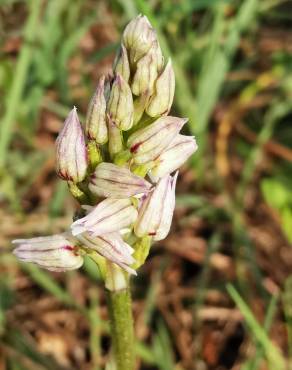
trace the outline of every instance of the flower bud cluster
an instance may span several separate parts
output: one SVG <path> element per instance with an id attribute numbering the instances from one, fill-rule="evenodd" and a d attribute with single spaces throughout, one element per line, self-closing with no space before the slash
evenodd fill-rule
<path id="1" fill-rule="evenodd" d="M 56 141 L 56 169 L 58 176 L 67 181 L 72 194 L 78 199 L 82 207 L 78 217 L 66 233 L 49 237 L 16 240 L 15 254 L 23 261 L 30 261 L 54 271 L 69 270 L 80 267 L 83 262 L 83 255 L 97 255 L 101 264 L 113 263 L 130 273 L 135 274 L 136 267 L 141 265 L 146 257 L 145 246 L 150 246 L 152 240 L 157 241 L 164 239 L 169 233 L 175 206 L 175 188 L 179 167 L 198 149 L 194 137 L 181 135 L 180 131 L 188 119 L 168 115 L 173 101 L 175 86 L 174 71 L 170 60 L 165 63 L 155 31 L 145 16 L 139 15 L 126 26 L 122 37 L 122 41 L 113 66 L 113 74 L 99 78 L 96 90 L 90 102 L 84 124 L 79 121 L 76 108 L 71 111 Z"/>

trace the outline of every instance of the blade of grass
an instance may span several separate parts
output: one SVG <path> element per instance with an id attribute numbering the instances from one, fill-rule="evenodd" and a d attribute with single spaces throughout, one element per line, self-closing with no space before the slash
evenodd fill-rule
<path id="1" fill-rule="evenodd" d="M 58 283 L 46 272 L 40 269 L 36 265 L 25 263 L 27 264 L 21 264 L 22 269 L 27 272 L 33 281 L 34 281 L 45 290 L 57 298 L 61 302 L 68 305 L 73 307 L 80 311 L 80 312 L 85 313 L 85 309 L 77 304 L 74 299 L 70 294 L 60 287 Z"/>
<path id="2" fill-rule="evenodd" d="M 174 370 L 174 362 L 173 357 L 172 346 L 168 331 L 164 323 L 160 320 L 158 324 L 158 328 L 157 333 L 154 338 L 153 345 L 153 353 L 155 357 L 158 369 L 165 370 Z"/>
<path id="3" fill-rule="evenodd" d="M 243 169 L 241 178 L 240 183 L 237 189 L 236 196 L 236 202 L 240 208 L 241 207 L 245 192 L 248 185 L 250 181 L 261 156 L 263 147 L 264 145 L 271 137 L 273 135 L 275 126 L 279 119 L 288 114 L 291 110 L 291 103 L 286 101 L 274 101 L 270 108 L 267 112 L 264 118 L 264 123 L 263 127 L 258 135 L 257 141 L 250 154 Z"/>
<path id="4" fill-rule="evenodd" d="M 26 337 L 22 335 L 22 333 L 15 329 L 10 327 L 6 332 L 6 335 L 2 338 L 2 343 L 13 348 L 13 351 L 16 351 L 15 357 L 17 358 L 19 354 L 25 358 L 29 359 L 32 363 L 36 364 L 38 369 L 57 370 L 70 370 L 66 367 L 63 367 L 57 364 L 57 362 L 53 358 L 44 355 L 39 352 L 35 347 L 34 343 Z M 34 369 L 37 367 L 30 366 L 29 369 Z"/>
<path id="5" fill-rule="evenodd" d="M 49 211 L 49 215 L 51 219 L 57 217 L 61 215 L 64 204 L 64 202 L 68 194 L 68 188 L 67 184 L 63 181 L 58 181 L 54 195 L 50 203 Z"/>
<path id="6" fill-rule="evenodd" d="M 220 45 L 220 40 L 223 34 L 225 24 L 224 17 L 225 6 L 221 4 L 215 8 L 214 13 L 215 18 L 211 35 L 210 45 L 203 59 L 201 72 L 198 79 L 197 98 L 198 105 L 196 121 L 192 123 L 192 132 L 197 132 L 201 135 L 205 130 L 209 117 L 218 99 L 219 92 L 225 78 L 225 75 L 228 68 L 228 61 Z"/>
<path id="7" fill-rule="evenodd" d="M 100 363 L 101 354 L 100 351 L 100 347 L 101 339 L 100 341 L 101 324 L 100 326 L 101 321 L 99 313 L 99 308 L 98 291 L 94 288 L 90 290 L 89 294 L 90 298 L 90 305 L 88 313 L 89 314 L 90 334 L 90 338 L 89 347 L 90 347 L 92 370 L 101 370 Z"/>
<path id="8" fill-rule="evenodd" d="M 118 49 L 119 45 L 119 43 L 111 43 L 101 48 L 90 57 L 89 60 L 90 62 L 95 63 L 106 57 L 110 54 L 114 52 Z"/>
<path id="9" fill-rule="evenodd" d="M 290 276 L 289 276 L 285 283 L 284 293 L 283 294 L 282 298 L 283 302 L 284 312 L 286 322 L 286 326 L 288 342 L 288 351 L 290 362 L 292 358 L 292 275 Z"/>
<path id="10" fill-rule="evenodd" d="M 222 17 L 225 7 L 221 4 L 214 9 L 215 17 L 212 40 L 208 51 L 207 52 L 207 57 L 202 67 L 202 71 L 199 77 L 199 81 L 197 93 L 197 102 L 198 106 L 197 119 L 193 127 L 193 131 L 195 131 L 201 136 L 205 136 L 208 121 L 217 101 L 227 73 L 230 68 L 232 60 L 239 43 L 241 35 L 250 24 L 256 13 L 258 0 L 245 0 L 242 4 L 234 21 L 231 22 L 228 35 L 224 47 L 220 46 L 219 37 L 222 36 L 223 26 L 224 26 Z M 204 150 L 202 150 L 201 155 L 203 154 Z"/>
<path id="11" fill-rule="evenodd" d="M 269 363 L 271 369 L 278 370 L 285 370 L 285 362 L 283 357 L 281 353 L 278 348 L 274 345 L 263 328 L 258 322 L 247 304 L 246 304 L 233 285 L 227 283 L 226 288 L 229 294 L 241 312 L 244 317 L 245 321 L 256 341 L 260 344 L 263 349 L 266 358 Z"/>
<path id="12" fill-rule="evenodd" d="M 11 140 L 13 131 L 14 122 L 17 116 L 18 109 L 28 74 L 28 70 L 32 59 L 34 47 L 34 43 L 37 37 L 38 19 L 42 3 L 41 0 L 30 0 L 29 5 L 29 15 L 25 26 L 23 43 L 17 63 L 14 76 L 11 87 L 7 95 L 6 102 L 6 111 L 0 125 L 0 168 L 4 168 L 6 162 L 8 150 L 7 150 Z"/>
<path id="13" fill-rule="evenodd" d="M 235 199 L 230 198 L 230 202 L 229 206 L 232 217 L 233 230 L 236 249 L 236 255 L 237 263 L 236 265 L 238 277 L 242 290 L 248 293 L 248 281 L 245 281 L 245 271 L 247 259 L 256 279 L 257 286 L 264 295 L 264 291 L 261 284 L 262 278 L 260 270 L 256 261 L 255 250 L 249 236 L 245 231 L 245 223 L 242 216 L 242 211 L 245 192 L 261 156 L 263 146 L 273 134 L 275 126 L 279 119 L 289 112 L 290 108 L 289 102 L 283 101 L 284 102 L 274 101 L 264 118 L 264 124 L 258 136 L 256 144 L 251 151 L 243 169 L 239 185 L 236 190 Z M 245 252 L 243 259 L 242 252 Z M 239 247 L 244 245 L 244 248 Z"/>
<path id="14" fill-rule="evenodd" d="M 51 0 L 46 7 L 40 30 L 40 39 L 41 47 L 36 51 L 34 60 L 37 68 L 36 73 L 37 77 L 43 87 L 48 84 L 52 83 L 55 78 L 56 70 L 54 62 L 56 57 L 56 48 L 63 42 L 63 38 L 65 38 L 63 27 L 64 10 L 68 7 L 68 0 Z"/>
<path id="15" fill-rule="evenodd" d="M 277 304 L 279 299 L 279 295 L 276 294 L 271 297 L 267 310 L 265 319 L 263 327 L 267 335 L 270 329 L 277 309 Z M 256 370 L 260 368 L 260 361 L 261 361 L 264 354 L 263 348 L 262 347 L 258 345 L 259 349 L 258 347 L 255 358 L 252 361 L 249 365 L 246 370 Z"/>
<path id="16" fill-rule="evenodd" d="M 75 50 L 79 42 L 84 35 L 88 30 L 92 24 L 96 21 L 96 12 L 93 12 L 91 15 L 86 17 L 79 26 L 78 28 L 74 29 L 64 43 L 62 48 L 58 56 L 58 81 L 60 92 L 62 96 L 64 101 L 68 102 L 72 100 L 69 93 L 70 90 L 67 83 L 68 79 L 68 71 L 67 66 L 68 60 Z"/>
<path id="17" fill-rule="evenodd" d="M 195 299 L 194 308 L 195 314 L 201 307 L 204 303 L 207 288 L 210 272 L 210 268 L 211 266 L 209 262 L 212 255 L 214 253 L 218 250 L 221 240 L 221 235 L 215 233 L 211 238 L 210 242 L 208 243 L 209 245 L 204 259 L 202 271 L 199 277 L 197 285 L 196 297 Z"/>

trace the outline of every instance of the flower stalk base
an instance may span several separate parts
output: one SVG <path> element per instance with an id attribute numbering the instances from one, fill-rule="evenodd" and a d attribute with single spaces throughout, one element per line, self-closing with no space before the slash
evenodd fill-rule
<path id="1" fill-rule="evenodd" d="M 131 303 L 131 297 L 129 285 L 127 288 L 116 291 L 111 291 L 107 290 L 107 299 L 109 311 L 113 353 L 116 370 L 134 370 L 135 366 L 134 341 L 134 336 L 133 321 Z"/>

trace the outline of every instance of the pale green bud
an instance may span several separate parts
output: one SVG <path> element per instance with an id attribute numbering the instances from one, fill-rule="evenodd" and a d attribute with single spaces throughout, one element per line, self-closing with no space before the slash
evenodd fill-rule
<path id="1" fill-rule="evenodd" d="M 94 140 L 90 140 L 87 144 L 87 150 L 89 162 L 92 171 L 100 162 L 102 162 L 103 161 L 102 154 L 99 146 Z"/>
<path id="2" fill-rule="evenodd" d="M 122 134 L 120 130 L 116 125 L 115 122 L 108 117 L 108 127 L 109 139 L 108 148 L 110 155 L 112 159 L 119 153 L 124 150 L 123 145 L 123 141 Z"/>
<path id="3" fill-rule="evenodd" d="M 128 50 L 130 54 L 130 59 L 131 63 L 136 63 L 140 58 L 146 54 L 152 45 L 152 44 L 156 39 L 156 32 L 152 27 L 146 16 L 139 15 L 129 23 L 126 27 L 124 31 L 122 39 L 124 44 Z"/>
<path id="4" fill-rule="evenodd" d="M 126 82 L 128 82 L 130 75 L 130 67 L 126 49 L 124 45 L 122 43 L 121 46 L 114 62 L 114 66 L 113 69 L 116 74 L 120 74 Z"/>
<path id="5" fill-rule="evenodd" d="M 107 103 L 109 99 L 111 90 L 111 86 L 113 79 L 113 75 L 110 73 L 106 75 L 104 85 L 104 94 L 106 102 Z"/>
<path id="6" fill-rule="evenodd" d="M 131 87 L 133 94 L 139 96 L 146 93 L 151 94 L 153 90 L 154 83 L 160 71 L 163 66 L 163 58 L 161 50 L 159 45 L 156 40 L 151 48 L 146 55 L 141 58 L 137 63 L 137 67 L 136 72 L 133 79 Z"/>
<path id="7" fill-rule="evenodd" d="M 120 74 L 117 74 L 113 81 L 107 108 L 108 114 L 110 118 L 116 125 L 120 130 L 128 130 L 132 127 L 133 123 L 133 110 L 134 112 L 133 104 L 133 100 L 131 90 L 129 86 Z"/>
<path id="8" fill-rule="evenodd" d="M 104 94 L 104 86 L 105 78 L 106 77 L 102 76 L 99 81 L 95 93 L 90 102 L 87 113 L 85 124 L 85 130 L 86 134 L 89 139 L 94 140 L 99 144 L 105 144 L 108 140 L 108 132 L 106 122 L 106 102 Z"/>
<path id="9" fill-rule="evenodd" d="M 152 117 L 156 117 L 162 115 L 166 115 L 170 110 L 173 101 L 175 88 L 175 77 L 171 62 L 171 60 L 169 60 L 164 70 L 161 74 L 156 81 L 155 87 L 154 89 L 154 93 L 150 99 L 149 103 L 146 109 L 147 114 Z"/>

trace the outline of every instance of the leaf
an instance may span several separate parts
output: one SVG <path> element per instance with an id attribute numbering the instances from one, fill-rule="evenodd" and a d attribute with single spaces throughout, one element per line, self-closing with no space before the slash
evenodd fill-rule
<path id="1" fill-rule="evenodd" d="M 292 208 L 288 207 L 286 207 L 282 210 L 281 215 L 283 225 L 282 226 L 287 238 L 289 242 L 292 242 Z"/>
<path id="2" fill-rule="evenodd" d="M 263 180 L 262 179 L 260 186 L 265 200 L 270 206 L 275 208 L 279 210 L 291 203 L 292 198 L 291 191 L 285 186 L 286 185 L 275 178 L 268 178 Z"/>

